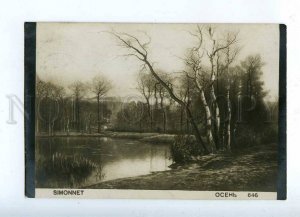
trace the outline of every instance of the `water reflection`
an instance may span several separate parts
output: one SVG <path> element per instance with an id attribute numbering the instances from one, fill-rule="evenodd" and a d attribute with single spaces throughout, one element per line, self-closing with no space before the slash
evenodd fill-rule
<path id="1" fill-rule="evenodd" d="M 60 137 L 55 138 L 38 138 L 36 148 L 36 183 L 37 187 L 57 187 L 61 188 L 68 187 L 76 188 L 93 184 L 103 181 L 148 174 L 152 172 L 168 170 L 168 166 L 172 163 L 169 158 L 170 154 L 168 145 L 161 144 L 157 145 L 143 143 L 138 141 L 123 139 L 102 138 L 90 137 L 91 138 L 73 137 Z"/>

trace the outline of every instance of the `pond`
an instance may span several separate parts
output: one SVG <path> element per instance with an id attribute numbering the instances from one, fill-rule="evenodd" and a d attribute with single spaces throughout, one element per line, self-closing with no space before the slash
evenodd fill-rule
<path id="1" fill-rule="evenodd" d="M 168 144 L 150 144 L 134 140 L 109 138 L 107 137 L 53 137 L 51 138 L 37 138 L 36 147 L 36 187 L 45 188 L 75 188 L 86 187 L 104 181 L 149 174 L 152 172 L 169 170 L 169 166 L 173 162 L 170 158 L 170 149 Z"/>

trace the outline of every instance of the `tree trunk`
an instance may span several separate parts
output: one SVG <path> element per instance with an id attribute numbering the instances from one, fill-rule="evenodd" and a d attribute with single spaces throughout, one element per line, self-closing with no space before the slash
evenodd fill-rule
<path id="1" fill-rule="evenodd" d="M 88 131 L 90 135 L 91 133 L 91 112 L 88 117 Z"/>
<path id="2" fill-rule="evenodd" d="M 48 135 L 51 136 L 52 135 L 51 128 L 51 114 L 52 110 L 51 107 L 52 109 L 51 105 L 50 104 L 49 109 L 48 113 L 49 111 L 48 116 Z"/>
<path id="3" fill-rule="evenodd" d="M 205 145 L 201 137 L 201 135 L 197 125 L 195 122 L 191 112 L 189 108 L 187 106 L 186 109 L 187 115 L 192 126 L 194 131 L 194 134 L 196 138 L 197 142 L 199 142 L 200 145 L 201 143 L 204 153 L 204 154 L 208 154 L 209 152 L 209 151 Z"/>
<path id="4" fill-rule="evenodd" d="M 144 105 L 142 104 L 141 103 L 141 108 L 139 120 L 139 124 L 140 134 L 142 131 L 142 126 L 143 116 L 143 112 L 144 108 L 143 110 Z"/>
<path id="5" fill-rule="evenodd" d="M 166 133 L 166 113 L 164 107 L 163 110 L 163 132 Z"/>
<path id="6" fill-rule="evenodd" d="M 165 134 L 166 130 L 166 112 L 164 106 L 164 97 L 162 93 L 162 87 L 159 92 L 160 98 L 160 107 L 162 111 L 163 117 L 163 131 Z"/>
<path id="7" fill-rule="evenodd" d="M 54 128 L 54 120 L 51 124 L 51 135 L 55 135 Z"/>
<path id="8" fill-rule="evenodd" d="M 80 130 L 80 111 L 79 100 L 77 97 L 76 103 L 77 107 L 76 114 L 76 118 L 77 120 L 76 119 L 77 123 L 77 132 L 81 131 Z"/>
<path id="9" fill-rule="evenodd" d="M 66 131 L 67 129 L 67 134 L 68 136 L 70 131 L 69 124 L 69 117 L 67 120 Z"/>
<path id="10" fill-rule="evenodd" d="M 145 100 L 147 101 L 147 105 L 148 115 L 150 123 L 150 131 L 152 131 L 153 127 L 153 122 L 152 117 L 151 106 L 148 98 Z"/>
<path id="11" fill-rule="evenodd" d="M 97 97 L 97 132 L 100 133 L 100 98 L 98 94 Z"/>
<path id="12" fill-rule="evenodd" d="M 141 134 L 142 130 L 142 117 L 139 121 L 139 131 Z"/>
<path id="13" fill-rule="evenodd" d="M 180 111 L 180 133 L 183 134 L 183 109 L 181 106 Z"/>
<path id="14" fill-rule="evenodd" d="M 36 125 L 36 132 L 39 133 L 39 117 L 37 117 L 36 120 L 37 120 Z"/>
<path id="15" fill-rule="evenodd" d="M 189 131 L 189 124 L 190 124 L 186 113 L 185 112 L 185 117 L 186 121 L 185 119 L 186 123 L 186 134 L 188 134 L 188 136 L 190 132 Z M 189 107 L 190 103 L 190 91 L 188 88 L 187 95 L 187 99 L 186 104 L 187 102 L 187 107 Z"/>
<path id="16" fill-rule="evenodd" d="M 205 97 L 204 92 L 205 91 L 201 90 L 200 95 L 201 102 L 202 102 L 205 109 L 206 117 L 206 132 L 207 142 L 210 144 L 211 150 L 214 153 L 216 149 L 215 144 L 212 133 L 212 118 L 210 110 Z"/>
<path id="17" fill-rule="evenodd" d="M 51 122 L 49 120 L 48 125 L 48 136 L 52 136 L 51 129 Z"/>
<path id="18" fill-rule="evenodd" d="M 216 97 L 214 89 L 214 85 L 212 85 L 211 88 L 212 107 L 212 114 L 214 118 L 213 117 L 214 127 L 214 135 L 216 148 L 219 149 L 220 147 L 219 143 L 220 127 L 220 113 L 219 108 Z"/>
<path id="19" fill-rule="evenodd" d="M 155 83 L 154 88 L 155 86 L 154 91 L 155 105 L 155 110 L 159 109 L 158 108 L 158 103 L 157 90 L 156 84 Z"/>
<path id="20" fill-rule="evenodd" d="M 227 93 L 227 112 L 226 129 L 226 148 L 229 152 L 231 149 L 231 113 L 230 96 L 230 89 L 228 86 Z"/>
<path id="21" fill-rule="evenodd" d="M 188 118 L 186 116 L 186 133 L 189 134 L 190 133 L 189 130 L 190 132 L 189 127 L 190 124 Z"/>

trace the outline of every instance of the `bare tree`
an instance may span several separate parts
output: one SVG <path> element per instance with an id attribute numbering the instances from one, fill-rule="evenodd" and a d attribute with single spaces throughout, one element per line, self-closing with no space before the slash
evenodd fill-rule
<path id="1" fill-rule="evenodd" d="M 163 123 L 163 130 L 164 134 L 166 132 L 167 120 L 167 114 L 165 106 L 165 99 L 168 98 L 168 94 L 166 89 L 159 83 L 157 83 L 157 87 L 159 95 L 160 101 L 160 107 L 163 117 L 162 121 Z M 163 80 L 169 82 L 167 83 L 171 83 L 172 82 L 170 76 L 166 73 L 160 71 L 159 74 L 159 75 Z"/>
<path id="2" fill-rule="evenodd" d="M 61 108 L 59 112 L 60 113 L 62 118 L 60 120 L 60 125 L 64 130 L 65 132 L 66 126 L 66 118 L 67 116 L 65 108 L 66 108 L 66 94 L 65 89 L 61 86 L 55 85 L 54 92 L 55 97 L 58 101 L 59 105 L 60 104 L 59 108 Z"/>
<path id="3" fill-rule="evenodd" d="M 197 40 L 197 46 L 194 47 L 189 50 L 187 55 L 185 59 L 184 59 L 186 66 L 191 70 L 189 71 L 184 71 L 187 77 L 191 79 L 193 82 L 199 94 L 201 102 L 204 107 L 206 118 L 206 137 L 212 151 L 213 152 L 215 152 L 216 148 L 216 147 L 212 133 L 212 117 L 210 109 L 206 99 L 204 91 L 207 86 L 210 86 L 207 81 L 206 77 L 206 73 L 203 69 L 202 64 L 202 59 L 204 54 L 202 51 L 203 37 L 202 28 L 198 25 L 196 33 L 191 33 Z"/>
<path id="4" fill-rule="evenodd" d="M 50 82 L 43 82 L 42 80 L 38 79 L 37 85 L 36 87 L 37 93 L 36 91 L 37 97 L 37 111 L 38 109 L 37 118 L 37 132 L 39 132 L 39 124 L 40 120 L 44 121 L 47 125 L 48 129 L 48 135 L 51 136 L 54 134 L 54 129 L 53 131 L 55 121 L 56 121 L 59 114 L 59 106 L 58 104 L 60 100 L 64 97 L 64 88 L 58 85 L 56 85 Z"/>
<path id="5" fill-rule="evenodd" d="M 265 63 L 262 62 L 260 55 L 253 55 L 246 57 L 246 58 L 241 64 L 244 69 L 246 74 L 247 74 L 246 91 L 246 93 L 250 100 L 254 95 L 254 87 L 258 76 L 258 72 L 262 66 L 264 66 Z"/>
<path id="6" fill-rule="evenodd" d="M 191 103 L 191 94 L 192 90 L 191 90 L 193 87 L 192 82 L 189 76 L 188 76 L 184 74 L 181 76 L 180 77 L 180 91 L 179 93 L 180 97 L 187 105 L 189 107 Z M 184 117 L 183 111 L 184 113 L 184 109 L 181 108 L 180 117 L 180 130 L 183 131 L 183 125 Z M 189 130 L 189 122 L 187 117 L 186 119 L 186 131 L 188 134 Z M 186 117 L 186 114 L 185 115 Z"/>
<path id="7" fill-rule="evenodd" d="M 156 91 L 155 86 L 155 82 L 153 78 L 150 74 L 146 74 L 145 72 L 140 72 L 138 82 L 138 89 L 146 100 L 147 108 L 147 113 L 149 118 L 150 124 L 150 130 L 154 129 L 153 128 L 153 117 L 151 109 L 151 104 L 150 100 L 154 92 L 155 93 Z M 157 100 L 157 96 L 155 96 L 156 98 Z"/>
<path id="8" fill-rule="evenodd" d="M 169 81 L 165 81 L 162 79 L 154 68 L 152 63 L 151 62 L 148 58 L 148 54 L 147 47 L 151 41 L 149 37 L 148 38 L 149 40 L 145 43 L 141 43 L 141 41 L 137 38 L 133 36 L 126 33 L 119 33 L 111 32 L 111 34 L 115 36 L 119 41 L 121 46 L 127 48 L 129 52 L 126 56 L 132 56 L 136 58 L 142 62 L 144 67 L 147 67 L 150 72 L 157 81 L 167 90 L 170 97 L 181 106 L 186 110 L 187 115 L 194 130 L 194 134 L 198 143 L 205 153 L 209 153 L 209 151 L 202 139 L 201 136 L 200 132 L 191 111 L 190 110 L 186 103 L 178 97 L 174 91 L 173 86 Z"/>
<path id="9" fill-rule="evenodd" d="M 160 102 L 160 106 L 163 116 L 163 130 L 164 134 L 166 132 L 166 128 L 167 120 L 166 112 L 164 104 L 164 100 L 166 97 L 166 92 L 164 88 L 163 88 L 160 84 L 158 88 L 159 90 Z"/>
<path id="10" fill-rule="evenodd" d="M 79 81 L 76 81 L 70 85 L 69 88 L 71 90 L 73 99 L 72 98 L 73 115 L 73 119 L 74 127 L 78 128 L 77 129 L 77 131 L 80 131 L 81 126 L 80 103 L 80 102 L 85 95 L 87 90 L 86 86 L 83 82 Z"/>
<path id="11" fill-rule="evenodd" d="M 226 97 L 227 115 L 225 121 L 225 133 L 226 131 L 224 145 L 227 150 L 230 151 L 231 149 L 231 119 L 232 113 L 231 115 L 231 110 L 230 93 L 231 83 L 230 66 L 235 59 L 238 54 L 240 50 L 240 48 L 235 46 L 232 50 L 230 45 L 224 50 L 225 56 L 225 64 L 227 81 L 226 90 Z M 236 39 L 236 33 L 227 33 L 227 37 L 226 39 L 228 45 L 234 39 Z"/>
<path id="12" fill-rule="evenodd" d="M 190 67 L 191 67 L 192 72 L 190 73 L 187 71 L 185 71 L 187 77 L 188 77 L 194 82 L 195 86 L 198 91 L 200 98 L 200 100 L 203 106 L 205 111 L 206 121 L 206 137 L 212 151 L 213 153 L 216 149 L 214 139 L 212 133 L 212 117 L 210 109 L 206 99 L 204 89 L 205 91 L 205 81 L 201 65 L 201 58 L 195 58 L 194 54 L 190 52 L 190 56 L 186 59 L 186 64 Z"/>
<path id="13" fill-rule="evenodd" d="M 220 130 L 220 114 L 219 107 L 216 96 L 214 88 L 214 84 L 217 79 L 218 79 L 217 74 L 219 58 L 219 52 L 220 52 L 227 49 L 232 45 L 237 42 L 237 34 L 231 34 L 231 37 L 227 37 L 225 43 L 220 43 L 216 38 L 215 34 L 215 30 L 212 26 L 208 26 L 207 28 L 207 32 L 210 40 L 210 50 L 206 50 L 207 55 L 209 59 L 211 70 L 210 68 L 211 73 L 210 80 L 210 90 L 212 105 L 211 109 L 212 111 L 213 118 L 215 125 L 215 134 L 216 148 L 220 148 L 219 140 Z"/>
<path id="14" fill-rule="evenodd" d="M 46 93 L 46 83 L 44 82 L 37 76 L 36 81 L 36 109 L 38 112 L 36 116 L 36 132 L 39 133 L 40 129 L 40 114 L 39 107 L 41 100 L 45 97 Z"/>
<path id="15" fill-rule="evenodd" d="M 111 82 L 103 76 L 102 75 L 98 75 L 92 79 L 91 90 L 96 96 L 97 102 L 97 132 L 100 133 L 101 124 L 100 121 L 100 99 L 103 97 L 111 90 L 112 86 Z"/>

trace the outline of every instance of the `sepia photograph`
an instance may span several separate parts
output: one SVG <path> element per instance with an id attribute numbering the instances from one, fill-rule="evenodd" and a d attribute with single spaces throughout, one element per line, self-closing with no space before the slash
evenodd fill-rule
<path id="1" fill-rule="evenodd" d="M 300 67 L 299 60 L 300 42 L 300 1 L 266 0 L 241 1 L 171 0 L 162 1 L 124 0 L 101 1 L 62 0 L 40 1 L 36 0 L 18 1 L 3 1 L 0 23 L 0 66 L 1 70 L 0 137 L 0 187 L 0 216 L 56 217 L 61 216 L 150 217 L 198 217 L 202 216 L 243 217 L 296 217 L 300 216 L 300 193 L 299 188 L 300 172 L 299 143 L 300 103 L 299 97 Z"/>
<path id="2" fill-rule="evenodd" d="M 36 23 L 35 82 L 35 112 L 34 116 L 35 140 L 35 179 L 35 189 L 56 189 L 49 194 L 78 194 L 71 189 L 95 190 L 104 189 L 108 198 L 111 190 L 123 190 L 145 192 L 140 198 L 147 198 L 147 194 L 154 190 L 158 193 L 154 197 L 161 198 L 160 193 L 169 192 L 169 198 L 178 198 L 170 192 L 187 192 L 182 198 L 189 199 L 192 192 L 216 192 L 213 197 L 223 197 L 228 192 L 246 192 L 246 199 L 261 199 L 259 192 L 272 193 L 271 199 L 277 199 L 279 168 L 279 119 L 280 25 L 276 24 L 175 24 L 109 23 Z M 229 197 L 234 197 L 234 193 L 229 193 Z"/>

